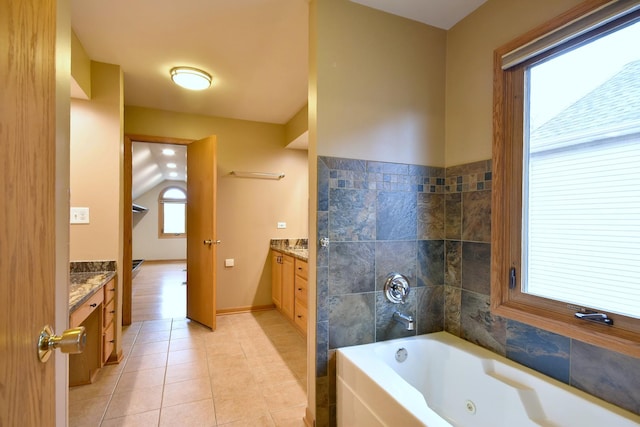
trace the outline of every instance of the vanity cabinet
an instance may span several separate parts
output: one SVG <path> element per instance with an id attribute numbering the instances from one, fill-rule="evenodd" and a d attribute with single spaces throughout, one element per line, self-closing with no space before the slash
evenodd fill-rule
<path id="1" fill-rule="evenodd" d="M 294 322 L 305 336 L 307 332 L 307 322 L 308 280 L 307 282 L 308 274 L 308 263 L 299 259 L 295 259 L 294 299 Z"/>
<path id="2" fill-rule="evenodd" d="M 272 293 L 272 300 L 277 309 L 281 309 L 282 289 L 282 266 L 281 261 L 282 255 L 280 252 L 272 251 L 271 256 L 271 263 L 272 271 L 271 275 Z"/>
<path id="3" fill-rule="evenodd" d="M 278 310 L 290 320 L 306 335 L 307 313 L 307 262 L 281 252 L 276 251 L 272 251 L 271 259 L 272 271 L 272 300 Z"/>
<path id="4" fill-rule="evenodd" d="M 288 319 L 293 319 L 294 311 L 294 258 L 288 255 L 282 254 L 282 288 L 281 311 Z"/>
<path id="5" fill-rule="evenodd" d="M 69 354 L 69 385 L 74 386 L 92 383 L 99 370 L 110 358 L 114 350 L 115 322 L 115 299 L 116 285 L 115 277 L 110 280 L 83 303 L 70 313 L 69 322 L 70 328 L 84 326 L 87 334 L 85 349 L 81 354 Z"/>
<path id="6" fill-rule="evenodd" d="M 110 280 L 103 288 L 104 302 L 103 315 L 102 344 L 102 364 L 107 363 L 113 352 L 115 340 L 115 316 L 116 312 L 115 305 L 115 280 Z"/>

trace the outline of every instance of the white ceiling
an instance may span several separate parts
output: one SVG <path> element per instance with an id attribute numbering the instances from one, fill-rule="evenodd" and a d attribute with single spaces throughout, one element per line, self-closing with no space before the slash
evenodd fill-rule
<path id="1" fill-rule="evenodd" d="M 132 146 L 132 198 L 134 200 L 165 180 L 186 181 L 186 146 L 155 143 L 149 143 L 133 141 Z M 163 154 L 163 149 L 170 149 L 174 151 L 174 155 L 167 155 Z M 168 163 L 174 163 L 176 168 L 169 168 Z M 174 172 L 177 176 L 170 176 Z"/>
<path id="2" fill-rule="evenodd" d="M 308 0 L 71 0 L 72 27 L 90 58 L 95 61 L 120 65 L 124 75 L 124 103 L 128 106 L 139 106 L 179 112 L 283 124 L 293 117 L 307 102 L 308 60 Z M 351 0 L 357 3 L 442 28 L 446 30 L 487 0 Z M 139 195 L 166 179 L 170 179 L 154 144 L 139 145 L 134 154 L 134 193 Z M 169 78 L 169 69 L 180 65 L 200 68 L 213 75 L 213 87 L 199 92 L 185 90 L 174 85 Z M 305 134 L 290 147 L 305 149 Z"/>
<path id="3" fill-rule="evenodd" d="M 354 2 L 400 16 L 418 21 L 433 26 L 447 30 L 488 0 L 350 0 Z"/>

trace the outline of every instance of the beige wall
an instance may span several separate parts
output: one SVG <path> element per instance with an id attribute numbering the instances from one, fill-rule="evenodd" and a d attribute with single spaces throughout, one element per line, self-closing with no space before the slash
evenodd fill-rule
<path id="1" fill-rule="evenodd" d="M 133 201 L 133 203 L 146 207 L 148 210 L 143 213 L 133 213 L 133 223 L 132 246 L 133 259 L 156 260 L 182 260 L 186 259 L 186 238 L 158 238 L 159 207 L 158 200 L 160 192 L 169 187 L 180 187 L 186 190 L 186 183 L 181 181 L 175 181 L 165 180 Z"/>
<path id="2" fill-rule="evenodd" d="M 92 62 L 92 88 L 93 98 L 89 101 L 73 99 L 71 103 L 71 133 L 70 174 L 71 194 L 70 201 L 72 207 L 90 207 L 90 224 L 71 224 L 70 229 L 70 257 L 71 261 L 88 260 L 118 260 L 120 235 L 118 231 L 122 227 L 119 221 L 120 209 L 118 202 L 120 198 L 120 160 L 122 148 L 122 128 L 120 122 L 120 113 L 122 106 L 122 73 L 119 66 L 95 62 Z"/>
<path id="3" fill-rule="evenodd" d="M 502 0 L 490 0 L 447 32 L 446 75 L 446 166 L 452 166 L 491 158 L 492 133 L 493 61 L 493 51 L 497 48 L 576 5 L 581 0 L 534 0 L 524 1 Z"/>
<path id="4" fill-rule="evenodd" d="M 308 106 L 306 105 L 298 111 L 285 125 L 285 137 L 284 144 L 285 146 L 296 139 L 302 134 L 308 130 Z"/>
<path id="5" fill-rule="evenodd" d="M 223 242 L 217 248 L 217 309 L 228 309 L 271 304 L 269 242 L 271 238 L 304 238 L 308 236 L 307 220 L 308 178 L 307 152 L 298 150 L 288 150 L 284 148 L 284 125 L 271 124 L 213 117 L 192 115 L 135 107 L 125 107 L 125 129 L 126 133 L 192 139 L 199 139 L 213 134 L 217 136 L 218 188 L 217 197 L 217 238 Z M 287 176 L 281 180 L 271 180 L 235 178 L 228 175 L 231 171 L 284 172 Z M 235 259 L 235 267 L 225 269 L 223 261 L 228 258 Z M 287 223 L 287 229 L 276 229 L 279 221 Z"/>
<path id="6" fill-rule="evenodd" d="M 121 207 L 123 202 L 123 76 L 121 68 L 115 65 L 91 62 L 91 100 L 71 99 L 70 184 L 70 206 L 79 207 L 90 207 L 90 224 L 70 224 L 69 233 L 69 257 L 71 261 L 94 260 L 117 260 L 117 277 L 122 277 L 123 238 L 123 215 Z M 121 337 L 122 312 L 120 308 L 117 312 L 115 340 L 117 353 L 121 351 Z M 117 292 L 117 306 L 122 308 L 122 293 Z"/>
<path id="7" fill-rule="evenodd" d="M 71 58 L 71 68 L 72 86 L 76 94 L 83 94 L 82 99 L 91 99 L 91 61 L 80 41 L 75 33 L 71 29 L 71 49 L 72 53 Z"/>
<path id="8" fill-rule="evenodd" d="M 318 95 L 317 103 L 318 136 L 318 155 L 439 166 L 444 166 L 444 137 L 445 55 L 446 32 L 442 30 L 362 6 L 346 0 L 325 0 L 318 2 L 317 55 Z"/>

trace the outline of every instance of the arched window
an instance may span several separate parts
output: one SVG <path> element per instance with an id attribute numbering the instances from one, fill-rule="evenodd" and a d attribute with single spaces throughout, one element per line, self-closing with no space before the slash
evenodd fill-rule
<path id="1" fill-rule="evenodd" d="M 184 237 L 186 232 L 186 194 L 185 190 L 179 187 L 167 187 L 160 193 L 158 201 L 159 205 L 159 238 L 165 238 Z"/>

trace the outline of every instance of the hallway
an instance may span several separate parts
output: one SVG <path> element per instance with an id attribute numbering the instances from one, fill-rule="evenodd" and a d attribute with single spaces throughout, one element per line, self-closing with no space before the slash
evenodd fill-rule
<path id="1" fill-rule="evenodd" d="M 275 310 L 218 316 L 216 332 L 212 332 L 196 323 L 184 318 L 184 263 L 144 264 L 133 282 L 133 324 L 123 329 L 123 350 L 125 358 L 119 365 L 104 366 L 94 384 L 69 388 L 69 425 L 73 427 L 86 426 L 287 426 L 302 427 L 306 401 L 306 341 L 286 319 Z"/>

